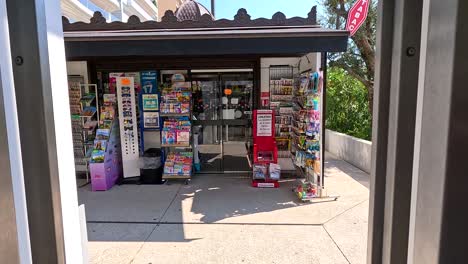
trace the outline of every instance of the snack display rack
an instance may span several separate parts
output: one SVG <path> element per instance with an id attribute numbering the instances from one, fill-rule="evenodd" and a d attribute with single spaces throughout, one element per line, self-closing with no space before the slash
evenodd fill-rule
<path id="1" fill-rule="evenodd" d="M 162 178 L 167 180 L 172 179 L 185 179 L 187 185 L 192 176 L 193 162 L 193 154 L 191 140 L 191 104 L 192 94 L 190 82 L 176 81 L 169 87 L 163 88 L 161 94 L 160 115 L 163 125 L 161 133 L 161 148 L 163 149 L 164 167 Z"/>
<path id="2" fill-rule="evenodd" d="M 294 92 L 295 104 L 291 130 L 291 149 L 293 162 L 297 169 L 304 177 L 300 182 L 293 190 L 301 201 L 312 201 L 316 199 L 331 198 L 336 201 L 337 197 L 328 197 L 325 192 L 324 183 L 324 176 L 322 172 L 323 166 L 323 149 L 322 132 L 323 134 L 322 123 L 323 119 L 322 114 L 323 109 L 322 105 L 323 99 L 322 88 L 323 84 L 321 72 L 308 72 L 300 75 Z"/>
<path id="3" fill-rule="evenodd" d="M 89 162 L 92 150 L 93 143 L 95 135 L 95 131 L 99 120 L 98 111 L 98 101 L 96 97 L 97 93 L 97 85 L 93 84 L 84 84 L 84 76 L 68 76 L 69 89 L 70 109 L 72 124 L 72 132 L 74 152 L 75 162 L 75 167 L 77 171 L 84 172 L 86 176 L 86 184 L 90 182 L 89 171 Z"/>

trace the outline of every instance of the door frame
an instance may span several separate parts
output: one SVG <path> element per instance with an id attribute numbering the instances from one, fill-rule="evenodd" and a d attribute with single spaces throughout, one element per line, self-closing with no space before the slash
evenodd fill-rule
<path id="1" fill-rule="evenodd" d="M 219 171 L 201 171 L 196 174 L 217 174 L 221 173 L 225 174 L 234 173 L 245 173 L 250 172 L 250 170 L 242 171 L 226 171 L 224 164 L 224 148 L 225 126 L 229 125 L 238 126 L 246 126 L 251 127 L 252 119 L 243 119 L 239 120 L 233 119 L 224 119 L 222 114 L 220 112 L 218 120 L 192 120 L 192 125 L 212 126 L 216 126 L 218 130 L 218 134 L 221 133 L 219 145 L 220 145 L 221 163 Z M 251 81 L 254 88 L 255 87 L 256 79 L 256 73 L 254 68 L 226 69 L 204 69 L 188 70 L 188 76 L 191 81 L 193 74 L 210 74 L 217 75 L 217 80 L 219 84 L 218 90 L 220 88 L 219 99 L 221 100 L 223 96 L 222 90 L 223 90 L 222 80 L 221 77 L 223 73 L 252 73 Z M 253 111 L 255 104 L 255 93 L 253 88 L 251 92 L 250 97 L 251 111 Z M 245 142 L 247 144 L 248 137 Z"/>

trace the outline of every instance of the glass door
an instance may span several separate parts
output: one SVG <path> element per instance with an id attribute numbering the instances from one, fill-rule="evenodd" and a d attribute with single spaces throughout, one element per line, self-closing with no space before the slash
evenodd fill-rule
<path id="1" fill-rule="evenodd" d="M 251 131 L 252 106 L 253 72 L 229 73 L 212 72 L 214 73 L 192 73 L 193 105 L 193 131 L 195 143 L 199 161 L 199 165 L 197 165 L 197 159 L 195 154 L 195 163 L 201 173 L 242 172 L 247 172 L 251 170 L 248 156 L 252 138 Z"/>
<path id="2" fill-rule="evenodd" d="M 198 155 L 198 162 L 195 154 L 195 165 L 198 172 L 205 173 L 218 173 L 223 171 L 222 164 L 222 149 L 221 102 L 220 89 L 218 74 L 192 74 L 193 106 L 193 129 L 194 141 L 196 146 L 195 150 Z"/>
<path id="3" fill-rule="evenodd" d="M 220 77 L 222 88 L 222 102 L 223 108 L 222 112 L 223 124 L 223 168 L 225 172 L 247 172 L 251 170 L 248 156 L 252 138 L 251 131 L 252 107 L 253 75 L 251 72 L 246 72 L 242 73 L 223 73 Z"/>

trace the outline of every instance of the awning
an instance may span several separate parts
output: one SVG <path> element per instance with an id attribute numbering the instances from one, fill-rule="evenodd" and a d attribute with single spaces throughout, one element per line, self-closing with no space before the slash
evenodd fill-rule
<path id="1" fill-rule="evenodd" d="M 277 13 L 270 19 L 261 19 L 251 20 L 246 11 L 241 9 L 233 20 L 222 19 L 214 21 L 203 16 L 199 21 L 177 21 L 171 12 L 166 13 L 161 22 L 140 22 L 137 17 L 131 17 L 127 23 L 116 22 L 106 23 L 97 12 L 89 24 L 80 22 L 71 24 L 64 20 L 64 32 L 67 58 L 132 56 L 201 56 L 244 55 L 279 56 L 300 56 L 312 52 L 339 52 L 346 51 L 348 38 L 348 31 L 325 29 L 317 25 L 315 17 L 315 8 L 313 8 L 308 18 L 292 18 L 288 19 L 281 13 Z"/>

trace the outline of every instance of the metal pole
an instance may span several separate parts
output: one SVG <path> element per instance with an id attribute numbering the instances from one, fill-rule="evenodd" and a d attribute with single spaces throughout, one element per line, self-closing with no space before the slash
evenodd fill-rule
<path id="1" fill-rule="evenodd" d="M 368 263 L 376 264 L 405 263 L 407 259 L 410 206 L 413 165 L 413 153 L 417 95 L 419 63 L 419 49 L 421 37 L 422 0 L 411 1 L 397 0 L 379 1 L 379 12 L 375 84 L 375 95 L 373 117 L 373 139 L 369 228 Z"/>
<path id="2" fill-rule="evenodd" d="M 21 152 L 18 123 L 11 56 L 10 49 L 9 27 L 7 21 L 7 12 L 5 0 L 0 0 L 0 19 L 5 22 L 0 25 L 0 69 L 0 209 L 0 263 L 32 263 L 27 214 L 23 172 L 22 167 Z"/>
<path id="3" fill-rule="evenodd" d="M 3 99 L 3 89 L 1 79 L 1 71 L 0 74 L 0 170 L 0 208 L 2 208 L 0 212 L 0 221 L 1 225 L 0 232 L 0 263 L 20 263 L 18 243 L 17 227 L 14 200 L 14 193 L 10 163 L 9 146 L 7 138 L 7 127 Z M 0 67 L 8 67 L 8 64 L 0 64 Z"/>
<path id="4" fill-rule="evenodd" d="M 370 186 L 368 235 L 367 252 L 367 264 L 378 264 L 382 262 L 383 233 L 385 200 L 385 190 L 386 168 L 388 133 L 389 95 L 391 80 L 391 63 L 383 63 L 390 61 L 392 57 L 393 37 L 393 29 L 394 11 L 395 5 L 393 0 L 382 0 L 378 2 L 376 48 L 376 65 L 375 74 L 372 134 L 372 144 Z"/>
<path id="5" fill-rule="evenodd" d="M 324 184 L 325 176 L 324 178 L 325 170 L 325 149 L 326 131 L 325 127 L 326 119 L 326 99 L 327 77 L 327 52 L 323 52 L 321 55 L 321 68 L 323 72 L 323 85 L 321 93 L 321 101 L 322 99 L 321 112 L 322 118 L 320 125 L 320 130 L 321 135 L 320 142 L 320 149 L 321 157 L 320 161 L 321 179 L 321 183 L 324 188 L 325 186 L 325 182 Z"/>
<path id="6" fill-rule="evenodd" d="M 14 61 L 13 69 L 17 106 L 19 128 L 29 224 L 32 257 L 33 263 L 83 263 L 80 225 L 76 185 L 73 152 L 72 136 L 67 84 L 67 79 L 63 33 L 60 14 L 60 0 L 7 0 L 8 19 L 11 42 L 11 54 Z"/>
<path id="7" fill-rule="evenodd" d="M 215 16 L 215 0 L 211 0 L 211 13 L 214 18 Z"/>
<path id="8" fill-rule="evenodd" d="M 465 201 L 468 179 L 467 175 L 468 167 L 466 149 L 468 149 L 468 121 L 466 117 L 468 97 L 466 86 L 468 79 L 468 48 L 468 29 L 463 14 L 468 14 L 468 2 L 463 0 L 451 0 L 445 1 L 425 0 L 424 4 L 422 29 L 420 82 L 418 96 L 414 161 L 413 195 L 412 199 L 408 261 L 404 263 L 415 264 L 457 263 L 468 263 L 468 254 L 466 240 L 468 217 L 467 213 L 468 205 Z"/>

